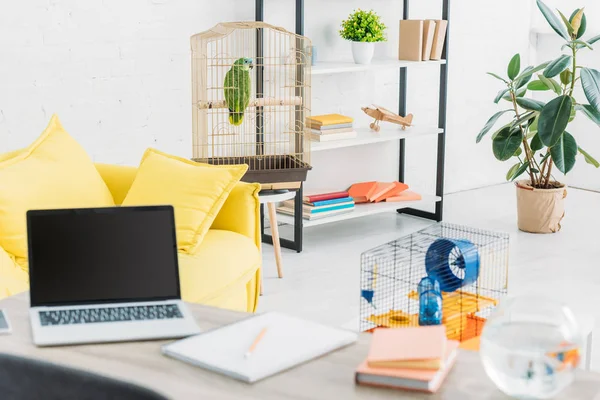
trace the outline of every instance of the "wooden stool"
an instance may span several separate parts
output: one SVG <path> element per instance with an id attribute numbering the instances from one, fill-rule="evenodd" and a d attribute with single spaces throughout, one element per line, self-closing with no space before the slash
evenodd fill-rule
<path id="1" fill-rule="evenodd" d="M 270 225 L 272 234 L 273 244 L 278 275 L 279 279 L 283 277 L 281 251 L 277 220 L 276 203 L 295 198 L 296 191 L 278 190 L 276 191 L 261 191 L 259 194 L 260 204 L 267 204 Z M 262 292 L 262 284 L 261 286 L 261 294 Z"/>

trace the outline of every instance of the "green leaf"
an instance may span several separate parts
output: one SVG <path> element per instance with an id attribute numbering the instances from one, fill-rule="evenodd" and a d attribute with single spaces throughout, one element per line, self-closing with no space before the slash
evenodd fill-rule
<path id="1" fill-rule="evenodd" d="M 545 62 L 535 67 L 530 70 L 526 69 L 514 79 L 517 81 L 531 76 L 535 73 L 540 71 L 546 68 L 549 63 L 550 62 Z"/>
<path id="2" fill-rule="evenodd" d="M 600 113 L 600 72 L 596 70 L 587 68 L 582 68 L 580 75 L 583 89 L 586 96 L 591 106 L 595 108 Z"/>
<path id="3" fill-rule="evenodd" d="M 543 75 L 539 74 L 541 75 L 538 75 L 539 78 L 549 89 L 554 91 L 557 95 L 561 95 L 562 93 L 562 89 L 560 85 L 553 79 L 551 78 L 547 78 Z"/>
<path id="4" fill-rule="evenodd" d="M 550 90 L 550 88 L 540 80 L 535 80 L 530 82 L 527 86 L 527 89 L 533 91 L 545 91 Z"/>
<path id="5" fill-rule="evenodd" d="M 512 122 L 509 123 L 503 126 L 496 131 L 491 135 L 491 138 L 492 140 L 496 138 L 500 132 L 507 128 L 510 129 L 511 125 L 512 127 Z"/>
<path id="6" fill-rule="evenodd" d="M 564 24 L 567 29 L 569 35 L 572 36 L 573 36 L 574 32 L 574 28 L 564 14 L 558 10 L 557 10 Z"/>
<path id="7" fill-rule="evenodd" d="M 596 166 L 594 167 L 598 168 L 600 167 L 600 163 L 593 157 L 588 153 L 585 151 L 580 147 L 578 147 L 578 151 L 584 156 L 586 162 L 591 165 Z"/>
<path id="8" fill-rule="evenodd" d="M 520 126 L 535 118 L 538 115 L 534 112 L 528 112 L 522 115 L 512 123 L 511 128 L 512 129 L 518 128 Z"/>
<path id="9" fill-rule="evenodd" d="M 538 125 L 538 134 L 542 143 L 548 147 L 554 146 L 560 138 L 567 127 L 571 112 L 573 102 L 570 96 L 559 96 L 545 105 L 540 114 Z"/>
<path id="10" fill-rule="evenodd" d="M 590 43 L 582 40 L 580 39 L 576 39 L 578 40 L 574 40 L 573 43 L 576 44 L 578 49 L 580 49 L 584 47 L 586 47 L 591 50 L 594 50 Z"/>
<path id="11" fill-rule="evenodd" d="M 587 41 L 588 44 L 592 45 L 600 40 L 600 35 L 596 35 L 598 36 L 595 36 Z"/>
<path id="12" fill-rule="evenodd" d="M 515 54 L 509 63 L 508 68 L 507 70 L 509 79 L 513 80 L 519 75 L 520 69 L 520 54 Z"/>
<path id="13" fill-rule="evenodd" d="M 506 89 L 499 91 L 495 99 L 494 98 L 494 103 L 497 104 L 498 104 L 501 99 L 511 90 L 507 88 L 508 89 Z"/>
<path id="14" fill-rule="evenodd" d="M 546 68 L 543 73 L 544 77 L 548 78 L 552 78 L 558 75 L 562 72 L 567 68 L 568 68 L 572 61 L 572 56 L 568 55 L 563 55 L 556 59 L 549 64 Z"/>
<path id="15" fill-rule="evenodd" d="M 535 152 L 536 152 L 544 148 L 544 146 L 539 137 L 539 134 L 536 134 L 532 139 L 530 145 L 531 149 Z"/>
<path id="16" fill-rule="evenodd" d="M 527 110 L 534 111 L 541 111 L 542 109 L 545 105 L 545 103 L 540 101 L 528 98 L 517 98 L 516 101 L 518 105 Z"/>
<path id="17" fill-rule="evenodd" d="M 484 136 L 489 132 L 496 123 L 501 116 L 507 112 L 514 111 L 510 109 L 506 110 L 500 111 L 493 115 L 487 122 L 482 130 L 481 130 L 476 139 L 476 143 L 479 143 Z"/>
<path id="18" fill-rule="evenodd" d="M 519 157 L 522 153 L 522 148 L 520 147 L 519 146 L 513 155 L 515 157 Z"/>
<path id="19" fill-rule="evenodd" d="M 571 123 L 576 117 L 576 111 L 577 111 L 575 107 L 575 99 L 572 98 L 573 103 L 569 119 L 569 123 Z"/>
<path id="20" fill-rule="evenodd" d="M 513 181 L 525 172 L 529 166 L 529 161 L 525 161 L 517 170 L 511 179 Z"/>
<path id="21" fill-rule="evenodd" d="M 507 81 L 503 78 L 496 74 L 495 73 L 487 72 L 487 74 L 508 84 L 508 81 Z"/>
<path id="22" fill-rule="evenodd" d="M 538 117 L 535 118 L 529 128 L 529 132 L 527 136 L 529 136 L 526 138 L 531 139 L 536 133 L 537 135 L 538 128 L 539 114 Z"/>
<path id="23" fill-rule="evenodd" d="M 565 131 L 560 137 L 556 144 L 550 148 L 552 159 L 558 170 L 564 174 L 566 174 L 571 171 L 575 164 L 578 147 L 576 142 L 572 135 Z"/>
<path id="24" fill-rule="evenodd" d="M 513 165 L 508 171 L 506 175 L 506 180 L 508 181 L 512 180 L 513 177 L 521 165 L 521 163 L 516 163 L 518 164 Z"/>
<path id="25" fill-rule="evenodd" d="M 593 107 L 589 105 L 585 104 L 577 104 L 576 106 L 575 104 L 575 109 L 582 112 L 585 115 L 592 121 L 598 125 L 599 127 L 600 125 L 600 112 L 599 112 Z"/>
<path id="26" fill-rule="evenodd" d="M 517 89 L 520 89 L 530 81 L 532 77 L 532 74 L 525 74 L 533 69 L 534 68 L 530 66 L 527 66 L 523 72 L 523 77 L 515 80 L 515 85 Z"/>
<path id="27" fill-rule="evenodd" d="M 525 87 L 522 88 L 517 90 L 515 94 L 516 99 L 517 98 L 524 97 L 527 91 L 527 88 Z M 506 95 L 501 98 L 507 101 L 512 102 L 512 99 L 510 95 Z"/>
<path id="28" fill-rule="evenodd" d="M 576 38 L 578 39 L 582 37 L 586 31 L 587 25 L 587 21 L 586 16 L 583 9 L 576 9 L 572 14 L 569 20 L 573 28 L 575 33 L 577 34 Z"/>
<path id="29" fill-rule="evenodd" d="M 521 136 L 520 131 L 511 131 L 510 128 L 504 128 L 496 137 L 493 141 L 492 149 L 494 154 L 497 159 L 501 161 L 505 161 L 511 158 L 514 154 L 521 143 Z"/>
<path id="30" fill-rule="evenodd" d="M 561 83 L 564 85 L 569 85 L 571 82 L 573 78 L 573 75 L 569 68 L 567 69 L 562 72 L 561 71 L 560 77 Z"/>
<path id="31" fill-rule="evenodd" d="M 548 6 L 541 0 L 537 0 L 537 5 L 540 10 L 554 31 L 566 40 L 570 39 L 568 34 L 565 30 L 564 26 L 562 25 L 560 21 Z"/>

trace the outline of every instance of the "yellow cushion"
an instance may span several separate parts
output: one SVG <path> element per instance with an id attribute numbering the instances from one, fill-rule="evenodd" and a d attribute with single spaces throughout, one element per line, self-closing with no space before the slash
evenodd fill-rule
<path id="1" fill-rule="evenodd" d="M 111 194 L 85 150 L 63 129 L 57 116 L 54 115 L 43 133 L 35 142 L 25 149 L 0 157 L 0 245 L 9 253 L 18 257 L 27 257 L 26 230 L 26 212 L 31 209 L 41 209 L 95 207 L 113 206 L 114 202 Z"/>
<path id="2" fill-rule="evenodd" d="M 234 232 L 210 229 L 206 235 L 202 243 L 195 254 L 179 253 L 179 266 L 182 298 L 186 301 L 205 304 L 244 311 L 248 311 L 245 285 L 254 277 L 261 264 L 261 256 L 260 251 L 251 239 Z M 235 288 L 239 288 L 239 296 L 236 296 L 235 305 L 224 303 L 223 294 L 228 293 Z"/>
<path id="3" fill-rule="evenodd" d="M 231 191 L 247 170 L 247 165 L 217 166 L 197 163 L 186 159 L 166 154 L 154 149 L 148 149 L 143 157 L 134 181 L 126 197 L 122 202 L 122 206 L 169 204 L 174 206 L 178 247 L 181 252 L 193 253 L 206 234 Z"/>

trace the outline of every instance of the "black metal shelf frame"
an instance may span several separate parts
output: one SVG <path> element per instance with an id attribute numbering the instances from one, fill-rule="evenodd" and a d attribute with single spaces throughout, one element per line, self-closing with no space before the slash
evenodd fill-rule
<path id="1" fill-rule="evenodd" d="M 440 64 L 440 77 L 438 126 L 442 131 L 437 137 L 436 196 L 442 199 L 435 204 L 435 212 L 430 212 L 413 208 L 407 208 L 396 210 L 400 213 L 442 222 L 443 216 L 444 175 L 445 165 L 445 150 L 447 118 L 448 55 L 450 24 L 449 6 L 450 0 L 442 0 L 442 19 L 448 21 L 445 44 L 442 57 L 446 62 Z M 303 227 L 302 208 L 303 184 L 296 192 L 294 212 L 294 241 L 280 238 L 281 246 L 298 252 L 302 252 L 303 242 Z M 399 73 L 399 115 L 407 115 L 408 67 L 401 67 Z M 304 0 L 295 0 L 295 34 L 304 35 Z M 399 181 L 404 182 L 405 177 L 406 145 L 406 139 L 399 139 Z M 264 21 L 264 0 L 255 0 L 255 21 Z M 264 233 L 264 208 L 261 204 L 261 234 L 263 243 L 272 244 L 272 237 Z M 409 19 L 410 0 L 403 0 L 403 20 Z M 262 57 L 262 39 L 261 32 L 257 32 L 257 58 Z M 263 72 L 257 68 L 257 93 L 263 84 Z M 262 134 L 262 127 L 257 126 L 257 137 Z"/>

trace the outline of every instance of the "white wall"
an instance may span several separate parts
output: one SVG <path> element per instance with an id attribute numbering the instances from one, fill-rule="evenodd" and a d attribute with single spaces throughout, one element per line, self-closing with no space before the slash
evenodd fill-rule
<path id="1" fill-rule="evenodd" d="M 25 146 L 40 133 L 52 113 L 57 112 L 69 132 L 79 140 L 96 161 L 136 164 L 145 148 L 151 145 L 184 156 L 191 155 L 191 140 L 189 36 L 212 26 L 219 21 L 254 19 L 254 2 L 249 0 L 194 1 L 190 0 L 86 0 L 33 0 L 25 2 L 0 2 L 0 89 L 0 151 Z M 446 189 L 450 192 L 502 182 L 507 166 L 493 160 L 490 141 L 475 146 L 474 138 L 485 122 L 498 108 L 491 101 L 500 87 L 485 71 L 503 72 L 510 57 L 519 50 L 528 59 L 529 9 L 522 1 L 484 2 L 476 0 L 452 1 Z M 396 57 L 398 22 L 402 14 L 401 2 L 390 0 L 306 0 L 306 33 L 318 48 L 319 60 L 351 59 L 350 47 L 337 34 L 340 21 L 355 8 L 375 9 L 390 27 L 388 42 L 378 46 L 376 56 Z M 323 76 L 313 79 L 313 113 L 341 112 L 354 116 L 360 126 L 369 123 L 358 107 L 373 103 L 397 109 L 398 77 L 397 70 L 383 73 L 362 73 L 334 76 Z M 308 188 L 341 187 L 358 180 L 397 179 L 397 142 L 318 153 L 313 156 L 314 169 L 309 176 Z M 409 111 L 414 112 L 419 125 L 437 124 L 438 67 L 424 67 L 409 71 Z M 435 138 L 408 140 L 408 183 L 425 192 L 434 190 Z M 293 1 L 266 0 L 266 21 L 294 30 Z M 441 0 L 412 1 L 411 18 L 439 18 Z"/>
<path id="2" fill-rule="evenodd" d="M 559 57 L 561 53 L 561 47 L 564 42 L 548 25 L 536 8 L 532 21 L 533 29 L 536 33 L 535 37 L 536 43 L 535 60 L 539 63 Z M 581 113 L 569 127 L 569 131 L 576 138 L 578 145 L 600 160 L 600 128 Z M 584 39 L 600 34 L 600 3 L 596 0 L 582 0 L 565 2 L 556 0 L 547 0 L 547 4 L 554 8 L 558 8 L 565 14 L 570 15 L 574 8 L 585 7 L 588 26 Z M 600 170 L 586 164 L 582 156 L 579 156 L 574 170 L 565 177 L 560 174 L 555 176 L 571 186 L 592 190 L 600 191 Z M 578 64 L 600 70 L 600 49 L 597 42 L 594 51 L 583 49 L 578 54 Z M 584 93 L 579 86 L 574 96 L 577 101 L 587 103 Z M 544 95 L 535 95 L 544 100 Z"/>

